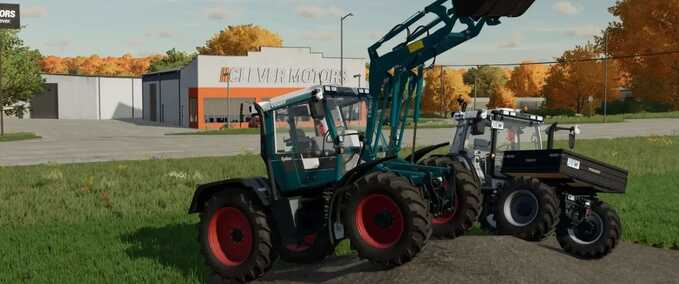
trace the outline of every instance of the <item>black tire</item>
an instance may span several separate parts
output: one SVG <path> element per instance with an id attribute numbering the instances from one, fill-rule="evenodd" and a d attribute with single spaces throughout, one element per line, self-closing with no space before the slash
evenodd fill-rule
<path id="1" fill-rule="evenodd" d="M 432 234 L 431 217 L 418 188 L 410 184 L 408 180 L 391 173 L 372 173 L 361 178 L 354 183 L 355 187 L 344 209 L 343 218 L 345 229 L 353 247 L 357 250 L 360 258 L 365 259 L 387 268 L 398 266 L 408 262 L 414 258 L 425 246 Z"/>
<path id="2" fill-rule="evenodd" d="M 455 190 L 455 200 L 456 208 L 449 214 L 432 219 L 433 235 L 436 238 L 441 238 L 452 239 L 464 235 L 466 231 L 470 230 L 478 219 L 481 210 L 482 196 L 479 183 L 475 178 L 472 172 L 466 168 L 463 164 L 447 156 L 435 156 L 423 161 L 422 164 L 429 166 L 446 167 L 453 169 L 455 183 L 454 187 L 444 182 L 451 190 Z"/>
<path id="3" fill-rule="evenodd" d="M 563 216 L 556 232 L 558 242 L 565 251 L 574 256 L 586 259 L 597 259 L 605 256 L 612 252 L 619 242 L 622 232 L 622 228 L 619 216 L 615 210 L 603 202 L 598 202 L 591 208 L 592 214 L 586 225 L 591 227 L 584 229 L 589 230 L 597 228 L 595 233 L 594 231 L 584 232 L 584 238 L 579 231 L 582 228 L 574 227 L 568 217 Z"/>
<path id="4" fill-rule="evenodd" d="M 260 206 L 253 201 L 248 194 L 236 190 L 218 193 L 207 202 L 205 211 L 201 213 L 201 221 L 199 225 L 199 238 L 201 245 L 201 251 L 208 266 L 212 268 L 216 275 L 224 281 L 249 282 L 260 278 L 271 269 L 273 262 L 277 259 L 277 255 L 272 245 L 272 233 L 266 215 Z"/>
<path id="5" fill-rule="evenodd" d="M 557 193 L 554 189 L 534 178 L 517 178 L 500 191 L 496 206 L 495 217 L 497 228 L 497 233 L 503 235 L 512 235 L 527 241 L 541 241 L 550 233 L 554 230 L 559 221 L 560 214 L 560 205 Z"/>

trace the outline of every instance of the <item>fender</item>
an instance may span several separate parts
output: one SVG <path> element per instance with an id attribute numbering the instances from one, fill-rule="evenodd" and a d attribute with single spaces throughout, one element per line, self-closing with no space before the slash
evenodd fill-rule
<path id="1" fill-rule="evenodd" d="M 265 206 L 271 205 L 273 199 L 269 179 L 262 177 L 254 177 L 250 178 L 242 178 L 225 180 L 206 184 L 198 185 L 193 197 L 191 205 L 189 209 L 189 214 L 202 212 L 204 209 L 205 202 L 215 194 L 222 191 L 239 189 L 254 192 L 261 204 Z"/>
<path id="2" fill-rule="evenodd" d="M 445 142 L 447 143 L 443 143 L 426 147 L 416 151 L 416 152 L 405 158 L 405 160 L 410 162 L 411 161 L 415 163 L 418 163 L 423 157 L 432 152 L 443 147 L 450 145 L 450 142 Z"/>

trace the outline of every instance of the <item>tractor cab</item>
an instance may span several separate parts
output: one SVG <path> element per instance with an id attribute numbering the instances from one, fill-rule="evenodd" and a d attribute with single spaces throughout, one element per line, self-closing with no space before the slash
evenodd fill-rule
<path id="1" fill-rule="evenodd" d="M 493 110 L 485 110 L 465 112 L 458 112 L 454 116 L 458 126 L 451 149 L 451 153 L 456 153 L 462 156 L 467 160 L 476 165 L 477 175 L 484 182 L 491 177 L 502 177 L 501 171 L 503 158 L 506 151 L 530 150 L 540 150 L 545 148 L 542 127 L 544 123 L 544 117 L 523 113 L 519 110 L 511 109 L 495 109 Z"/>
<path id="2" fill-rule="evenodd" d="M 263 159 L 271 164 L 272 173 L 280 190 L 284 194 L 322 187 L 337 181 L 348 171 L 357 166 L 362 146 L 362 135 L 365 131 L 367 116 L 367 90 L 332 86 L 315 86 L 277 98 L 272 101 L 258 104 L 263 122 L 262 151 Z"/>

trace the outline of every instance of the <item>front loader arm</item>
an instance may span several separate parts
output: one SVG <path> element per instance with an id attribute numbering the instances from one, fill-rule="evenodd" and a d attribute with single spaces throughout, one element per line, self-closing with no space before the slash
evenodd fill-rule
<path id="1" fill-rule="evenodd" d="M 399 152 L 401 139 L 394 139 L 402 136 L 402 128 L 398 121 L 404 106 L 408 105 L 410 98 L 417 105 L 422 95 L 421 87 L 413 96 L 407 85 L 414 81 L 423 80 L 423 65 L 437 56 L 479 35 L 485 25 L 498 25 L 500 17 L 515 17 L 524 13 L 535 0 L 437 0 L 391 30 L 381 39 L 368 49 L 370 60 L 370 101 L 365 141 L 367 145 L 364 160 L 374 159 L 379 150 L 376 146 L 379 142 L 383 123 L 390 122 L 391 132 L 388 148 L 391 155 Z M 400 35 L 405 35 L 405 41 L 395 45 L 390 51 L 380 54 L 379 49 Z M 461 31 L 453 31 L 458 21 L 466 27 Z M 424 24 L 419 23 L 427 16 L 432 16 L 434 20 Z M 416 126 L 419 115 L 414 115 L 413 119 Z M 389 114 L 384 113 L 388 110 Z"/>

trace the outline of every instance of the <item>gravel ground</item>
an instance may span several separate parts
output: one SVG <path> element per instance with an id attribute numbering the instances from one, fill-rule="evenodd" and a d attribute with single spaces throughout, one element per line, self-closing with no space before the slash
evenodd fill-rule
<path id="1" fill-rule="evenodd" d="M 368 262 L 360 261 L 355 257 L 334 257 L 319 265 L 297 266 L 282 264 L 267 275 L 260 283 L 400 283 L 571 283 L 679 283 L 679 251 L 666 250 L 628 243 L 622 243 L 612 254 L 601 260 L 580 260 L 564 253 L 555 240 L 549 239 L 541 243 L 529 243 L 512 237 L 478 236 L 469 236 L 450 241 L 432 241 L 424 251 L 413 261 L 403 266 L 387 271 L 381 271 Z"/>

